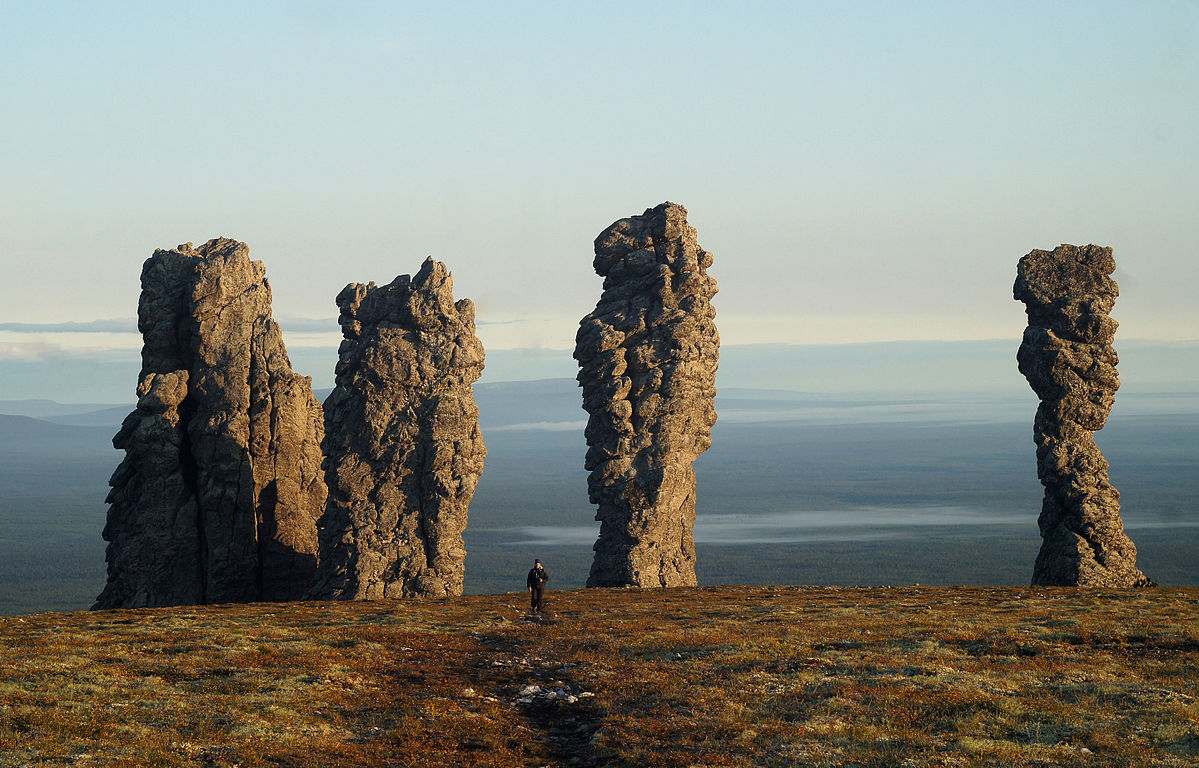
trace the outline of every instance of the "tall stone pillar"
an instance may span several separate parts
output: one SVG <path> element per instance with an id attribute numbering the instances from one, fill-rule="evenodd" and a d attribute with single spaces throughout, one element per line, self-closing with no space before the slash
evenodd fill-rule
<path id="1" fill-rule="evenodd" d="M 159 249 L 143 265 L 138 315 L 144 342 L 137 405 L 112 442 L 127 454 L 110 480 L 108 519 L 103 534 L 107 541 L 108 581 L 94 608 L 111 608 L 300 599 L 310 586 L 318 559 L 316 521 L 324 507 L 326 490 L 321 469 L 322 409 L 313 396 L 310 379 L 293 373 L 277 323 L 271 318 L 271 293 L 262 262 L 251 261 L 246 244 L 222 237 L 195 248 L 189 243 L 170 250 Z"/>
<path id="2" fill-rule="evenodd" d="M 484 368 L 484 350 L 475 333 L 474 306 L 468 298 L 454 302 L 452 278 L 444 265 L 429 258 L 414 276 L 402 275 L 386 286 L 350 284 L 337 296 L 343 335 L 336 372 L 336 386 L 326 401 L 326 473 L 330 492 L 326 512 L 320 522 L 321 562 L 312 596 L 327 599 L 369 599 L 462 594 L 466 553 L 463 540 L 469 504 L 484 466 L 485 451 L 472 386 Z"/>
<path id="3" fill-rule="evenodd" d="M 1123 531 L 1118 492 L 1110 482 L 1107 462 L 1094 442 L 1094 432 L 1104 427 L 1120 383 L 1115 369 L 1119 359 L 1112 344 L 1118 324 L 1109 315 L 1119 291 L 1111 275 L 1115 268 L 1111 247 L 1062 245 L 1052 251 L 1034 250 L 1020 260 L 1013 295 L 1027 306 L 1028 323 L 1017 356 L 1019 368 L 1041 400 L 1034 422 L 1038 475 L 1045 491 L 1039 522 L 1043 542 L 1034 567 L 1032 585 L 1131 587 L 1153 584 L 1136 567 L 1136 547 Z"/>
<path id="4" fill-rule="evenodd" d="M 603 291 L 594 311 L 581 320 L 574 356 L 579 363 L 584 408 L 590 415 L 586 431 L 589 498 L 596 506 L 601 527 L 587 586 L 671 587 L 696 584 L 694 538 L 696 487 L 693 463 L 711 444 L 711 428 L 717 420 L 714 403 L 719 341 L 711 299 L 717 291 L 716 281 L 707 275 L 713 256 L 698 245 L 696 230 L 688 224 L 684 207 L 668 202 L 610 225 L 595 240 L 594 269 L 604 278 Z"/>

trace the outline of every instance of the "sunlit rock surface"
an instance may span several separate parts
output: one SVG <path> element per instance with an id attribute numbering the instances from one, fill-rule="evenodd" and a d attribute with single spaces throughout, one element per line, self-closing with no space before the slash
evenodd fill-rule
<path id="1" fill-rule="evenodd" d="M 1109 316 L 1119 291 L 1111 275 L 1115 268 L 1111 247 L 1063 245 L 1052 251 L 1034 250 L 1020 260 L 1013 296 L 1027 305 L 1028 323 L 1017 356 L 1019 368 L 1041 400 L 1034 423 L 1039 478 L 1045 490 L 1039 525 L 1043 541 L 1034 569 L 1032 584 L 1116 587 L 1148 586 L 1152 583 L 1136 568 L 1136 545 L 1124 534 L 1118 492 L 1109 481 L 1108 466 L 1092 435 L 1104 426 L 1119 386 L 1116 352 L 1112 345 L 1118 323 Z"/>
<path id="2" fill-rule="evenodd" d="M 402 275 L 386 286 L 349 284 L 337 297 L 344 339 L 339 350 L 335 388 L 326 401 L 326 472 L 330 491 L 327 510 L 321 521 L 321 566 L 312 596 L 333 599 L 365 599 L 462 594 L 465 554 L 463 536 L 470 502 L 483 469 L 485 452 L 472 386 L 484 368 L 484 348 L 475 334 L 473 302 L 453 299 L 452 279 L 444 264 L 427 259 L 415 276 Z"/>
<path id="3" fill-rule="evenodd" d="M 322 408 L 312 395 L 311 380 L 292 371 L 278 324 L 271 317 L 271 293 L 262 262 L 251 261 L 246 244 L 220 237 L 195 248 L 189 243 L 170 250 L 158 250 L 144 263 L 138 313 L 144 341 L 137 405 L 112 442 L 127 454 L 110 481 L 108 521 L 103 534 L 107 541 L 108 581 L 94 608 L 109 608 L 298 599 L 305 594 L 315 573 L 317 550 L 316 520 L 325 506 L 326 490 L 321 470 Z"/>
<path id="4" fill-rule="evenodd" d="M 591 415 L 586 429 L 588 488 L 601 525 L 587 586 L 667 587 L 696 584 L 694 531 L 696 486 L 693 463 L 711 444 L 711 428 L 717 419 L 714 404 L 719 341 L 711 299 L 717 291 L 716 281 L 707 275 L 713 256 L 698 246 L 696 230 L 687 223 L 685 208 L 670 202 L 610 225 L 595 240 L 594 270 L 604 278 L 603 293 L 594 311 L 581 320 L 574 355 L 579 364 L 584 409 Z"/>

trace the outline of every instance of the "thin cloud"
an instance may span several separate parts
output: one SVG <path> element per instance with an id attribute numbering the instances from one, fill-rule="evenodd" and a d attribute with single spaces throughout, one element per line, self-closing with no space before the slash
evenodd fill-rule
<path id="1" fill-rule="evenodd" d="M 0 322 L 0 331 L 34 334 L 59 333 L 139 333 L 136 318 L 114 318 L 79 322 L 75 321 L 50 323 Z M 299 333 L 340 332 L 337 318 L 276 317 L 277 321 L 284 330 Z"/>
<path id="2" fill-rule="evenodd" d="M 340 332 L 340 327 L 336 317 L 320 318 L 292 317 L 275 317 L 276 320 L 284 331 L 298 333 L 309 333 Z"/>
<path id="3" fill-rule="evenodd" d="M 16 343 L 0 342 L 0 361 L 23 362 L 44 362 L 55 359 L 59 359 L 64 356 L 61 348 L 56 345 L 38 342 L 34 343 Z"/>
<path id="4" fill-rule="evenodd" d="M 30 342 L 0 341 L 0 362 L 9 363 L 52 363 L 56 364 L 67 361 L 87 361 L 100 364 L 111 363 L 124 363 L 139 360 L 139 351 L 133 348 L 93 347 L 64 347 L 53 343 L 40 341 Z"/>
<path id="5" fill-rule="evenodd" d="M 0 322 L 0 331 L 5 331 L 19 333 L 138 333 L 137 322 L 135 318 L 117 318 L 81 322 L 37 323 Z"/>

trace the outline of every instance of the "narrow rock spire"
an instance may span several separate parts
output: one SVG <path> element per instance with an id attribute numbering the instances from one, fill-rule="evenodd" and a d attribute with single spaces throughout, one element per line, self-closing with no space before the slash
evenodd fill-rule
<path id="1" fill-rule="evenodd" d="M 312 596 L 326 599 L 372 599 L 398 597 L 460 595 L 463 589 L 467 513 L 486 455 L 472 386 L 484 368 L 484 350 L 475 333 L 474 306 L 468 298 L 454 302 L 452 278 L 444 265 L 429 258 L 415 276 L 402 275 L 386 286 L 350 284 L 337 296 L 343 335 L 336 372 L 336 387 L 326 400 L 326 476 L 330 491 L 326 512 L 320 521 L 321 561 Z"/>
<path id="2" fill-rule="evenodd" d="M 1120 383 L 1115 369 L 1119 359 L 1112 344 L 1118 324 L 1109 315 L 1119 291 L 1111 275 L 1115 268 L 1111 247 L 1062 245 L 1052 251 L 1034 250 L 1019 261 L 1013 296 L 1027 306 L 1028 326 L 1017 354 L 1018 366 L 1041 401 L 1034 421 L 1034 440 L 1037 446 L 1038 475 L 1045 491 L 1039 522 L 1043 542 L 1034 567 L 1032 585 L 1124 587 L 1148 586 L 1153 583 L 1136 568 L 1136 546 L 1123 532 L 1118 493 L 1109 480 L 1107 462 L 1094 442 L 1094 432 L 1104 427 Z"/>
<path id="3" fill-rule="evenodd" d="M 710 431 L 716 420 L 714 403 L 719 341 L 711 299 L 717 291 L 716 281 L 705 273 L 714 259 L 697 244 L 696 230 L 688 224 L 684 207 L 668 202 L 610 225 L 595 240 L 594 269 L 604 278 L 603 293 L 594 311 L 581 320 L 574 355 L 581 368 L 577 378 L 583 390 L 583 406 L 590 416 L 586 430 L 589 498 L 597 507 L 600 532 L 587 585 L 660 587 L 695 585 L 695 476 L 692 464 L 711 444 Z"/>
<path id="4" fill-rule="evenodd" d="M 262 262 L 251 261 L 246 244 L 220 237 L 195 248 L 189 243 L 170 250 L 158 249 L 142 268 L 138 326 L 144 337 L 137 407 L 126 419 L 112 443 L 127 454 L 110 480 L 108 520 L 103 535 L 107 541 L 108 581 L 94 608 L 112 608 L 295 599 L 304 596 L 315 572 L 317 552 L 316 520 L 324 506 L 326 491 L 321 470 L 322 411 L 311 390 L 311 379 L 293 373 L 279 327 L 271 317 L 271 293 Z"/>

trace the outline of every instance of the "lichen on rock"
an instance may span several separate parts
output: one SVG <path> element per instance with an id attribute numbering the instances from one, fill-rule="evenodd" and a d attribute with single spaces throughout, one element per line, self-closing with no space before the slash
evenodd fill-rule
<path id="1" fill-rule="evenodd" d="M 462 594 L 465 554 L 463 538 L 468 511 L 486 457 L 472 385 L 484 368 L 484 350 L 475 333 L 474 306 L 468 298 L 454 302 L 452 278 L 444 265 L 429 258 L 414 276 L 402 275 L 385 286 L 349 284 L 337 297 L 344 338 L 339 351 L 335 388 L 326 400 L 326 476 L 330 491 L 326 512 L 320 521 L 321 563 L 312 596 L 327 599 L 370 599 Z"/>
<path id="2" fill-rule="evenodd" d="M 94 608 L 109 608 L 298 599 L 304 595 L 315 572 L 317 552 L 316 520 L 324 506 L 326 491 L 321 470 L 322 413 L 308 379 L 293 372 L 278 325 L 271 317 L 271 293 L 262 262 L 251 261 L 246 244 L 218 237 L 195 249 L 191 243 L 156 252 L 143 265 L 138 314 L 144 341 L 137 405 L 112 442 L 127 455 L 110 479 L 109 511 L 103 537 L 107 540 L 108 581 Z"/>
<path id="3" fill-rule="evenodd" d="M 1094 442 L 1093 433 L 1104 426 L 1120 384 L 1116 369 L 1118 357 L 1112 344 L 1118 324 L 1109 315 L 1118 294 L 1118 284 L 1110 277 L 1115 268 L 1111 247 L 1062 245 L 1052 251 L 1034 250 L 1019 261 L 1013 296 L 1027 306 L 1028 326 L 1017 354 L 1018 366 L 1041 401 L 1034 423 L 1039 478 L 1045 490 L 1039 524 L 1043 542 L 1034 567 L 1033 585 L 1124 587 L 1147 586 L 1153 584 L 1136 566 L 1136 547 L 1123 531 L 1118 492 L 1110 482 L 1107 462 Z"/>
<path id="4" fill-rule="evenodd" d="M 581 320 L 574 355 L 580 366 L 578 380 L 583 390 L 583 408 L 590 414 L 586 430 L 589 496 L 601 525 L 587 586 L 624 586 L 659 587 L 696 585 L 694 533 L 696 480 L 692 463 L 711 445 L 711 428 L 717 420 L 714 403 L 719 341 L 711 299 L 717 291 L 716 281 L 707 274 L 713 256 L 698 245 L 696 230 L 688 224 L 684 207 L 668 202 L 610 225 L 595 240 L 594 269 L 604 279 L 603 292 L 595 310 Z"/>

